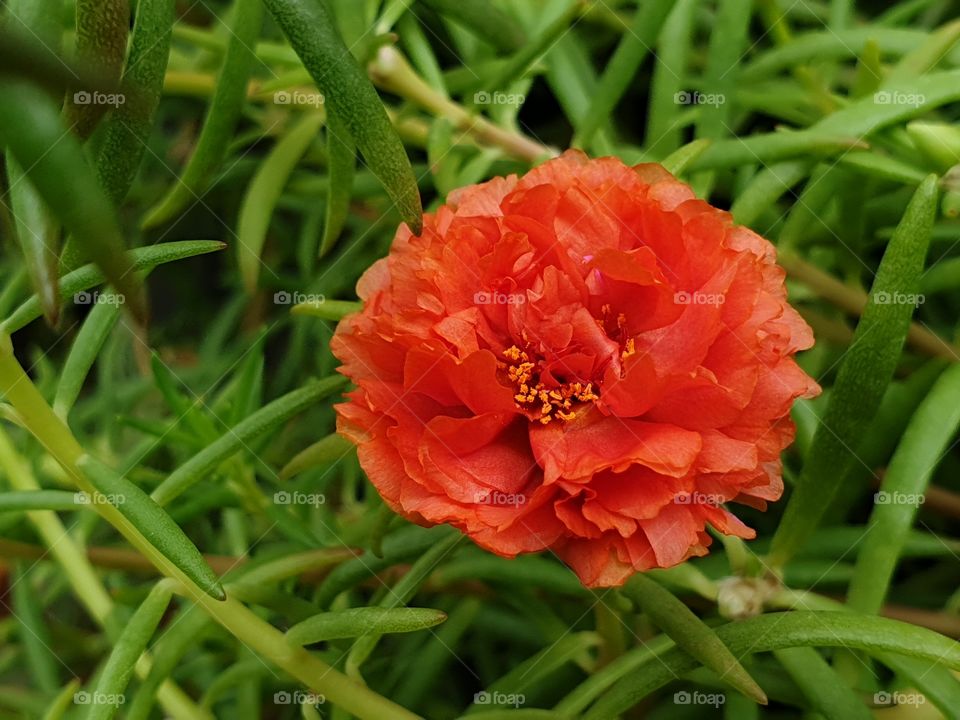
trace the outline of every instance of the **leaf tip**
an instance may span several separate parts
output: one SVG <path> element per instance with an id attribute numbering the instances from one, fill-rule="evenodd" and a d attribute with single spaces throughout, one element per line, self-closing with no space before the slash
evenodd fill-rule
<path id="1" fill-rule="evenodd" d="M 219 581 L 215 581 L 210 584 L 203 587 L 204 591 L 211 597 L 216 600 L 221 602 L 226 601 L 227 597 L 226 593 L 222 585 Z"/>

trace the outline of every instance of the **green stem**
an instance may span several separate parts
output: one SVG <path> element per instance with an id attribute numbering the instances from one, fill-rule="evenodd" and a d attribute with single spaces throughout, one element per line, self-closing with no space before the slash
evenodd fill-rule
<path id="1" fill-rule="evenodd" d="M 498 147 L 514 157 L 531 162 L 557 155 L 556 150 L 541 144 L 524 135 L 507 130 L 495 124 L 478 114 L 472 113 L 431 86 L 416 73 L 400 52 L 390 46 L 384 46 L 378 52 L 376 58 L 369 67 L 369 72 L 374 82 L 383 89 L 401 96 L 422 107 L 436 116 L 448 119 L 458 130 L 471 135 L 480 143 Z"/>
<path id="2" fill-rule="evenodd" d="M 778 262 L 787 272 L 789 276 L 816 292 L 818 296 L 851 315 L 860 316 L 868 303 L 868 293 L 845 284 L 831 275 L 791 252 L 781 252 L 778 257 Z M 951 344 L 918 323 L 912 322 L 908 331 L 907 340 L 913 347 L 935 357 L 942 357 L 952 361 L 960 360 L 960 349 Z"/>
<path id="3" fill-rule="evenodd" d="M 84 553 L 53 511 L 30 511 L 26 514 L 44 541 L 51 555 L 57 560 L 73 590 L 90 615 L 100 627 L 105 628 L 113 611 L 113 602 Z M 40 489 L 30 467 L 15 450 L 6 434 L 0 426 L 0 465 L 13 488 L 25 491 L 36 491 Z M 186 720 L 209 720 L 209 715 L 194 705 L 190 699 L 176 684 L 168 680 L 163 683 L 157 693 L 163 707 L 175 718 Z M 146 678 L 152 664 L 149 655 L 144 652 L 135 665 L 135 670 L 140 678 Z M 6 394 L 6 373 L 0 370 L 0 379 Z M 0 349 L 0 365 L 9 357 Z"/>
<path id="4" fill-rule="evenodd" d="M 291 648 L 286 642 L 282 633 L 232 597 L 222 601 L 211 598 L 153 546 L 113 505 L 99 502 L 96 507 L 100 514 L 165 575 L 179 581 L 186 595 L 233 635 L 306 685 L 361 719 L 396 718 L 400 720 L 413 720 L 418 716 L 350 679 L 302 648 Z M 18 413 L 23 424 L 64 468 L 80 489 L 92 493 L 96 490 L 77 468 L 77 462 L 84 452 L 65 424 L 55 415 L 17 361 L 8 336 L 0 336 L 0 392 Z M 97 607 L 102 613 L 107 607 L 101 604 Z M 77 557 L 85 563 L 82 553 Z"/>
<path id="5" fill-rule="evenodd" d="M 241 603 L 229 597 L 223 602 L 214 600 L 197 587 L 184 586 L 189 597 L 228 631 L 258 653 L 302 682 L 306 686 L 324 695 L 327 700 L 344 708 L 359 718 L 374 720 L 389 718 L 397 720 L 415 720 L 420 717 L 347 677 L 303 648 L 292 647 L 280 632 Z"/>

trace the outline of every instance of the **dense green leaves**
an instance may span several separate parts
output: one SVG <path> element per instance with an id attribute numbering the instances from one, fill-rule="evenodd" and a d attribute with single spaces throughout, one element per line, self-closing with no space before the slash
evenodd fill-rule
<path id="1" fill-rule="evenodd" d="M 63 226 L 73 234 L 82 254 L 94 262 L 125 299 L 125 303 L 139 320 L 145 319 L 146 307 L 131 257 L 125 251 L 121 233 L 111 203 L 97 182 L 95 174 L 85 158 L 79 142 L 61 123 L 56 104 L 42 89 L 27 81 L 0 77 L 0 101 L 6 109 L 0 115 L 0 144 L 6 146 L 49 209 L 56 214 Z"/>
<path id="2" fill-rule="evenodd" d="M 329 186 L 326 200 L 324 226 L 319 252 L 321 258 L 331 251 L 346 223 L 352 191 L 356 161 L 356 148 L 347 128 L 336 113 L 330 113 L 327 119 L 327 152 L 329 164 Z"/>
<path id="3" fill-rule="evenodd" d="M 215 241 L 181 241 L 140 248 L 129 253 L 133 271 L 147 271 L 159 265 L 208 253 L 223 249 L 225 244 Z M 61 300 L 72 299 L 76 293 L 80 293 L 103 283 L 107 278 L 99 268 L 91 264 L 78 268 L 60 278 L 59 291 Z M 15 332 L 41 315 L 39 300 L 34 296 L 18 307 L 2 324 L 7 333 Z"/>
<path id="4" fill-rule="evenodd" d="M 577 125 L 575 141 L 579 146 L 590 147 L 593 136 L 627 89 L 640 64 L 649 52 L 673 4 L 667 0 L 656 0 L 643 4 L 632 25 L 623 36 L 615 52 L 601 77 L 588 109 Z"/>
<path id="5" fill-rule="evenodd" d="M 506 52 L 515 51 L 521 48 L 526 40 L 522 28 L 517 24 L 491 0 L 475 0 L 475 2 L 466 3 L 455 0 L 419 0 L 422 4 L 429 7 L 438 13 L 457 22 L 489 43 Z"/>
<path id="6" fill-rule="evenodd" d="M 115 84 L 119 79 L 127 50 L 127 39 L 129 30 L 130 0 L 76 0 L 76 53 L 80 63 L 96 69 L 101 76 Z M 99 102 L 87 91 L 82 90 L 67 96 L 64 111 L 66 125 L 83 139 L 88 138 L 108 108 L 108 104 Z"/>
<path id="7" fill-rule="evenodd" d="M 845 718 L 868 720 L 873 717 L 861 698 L 851 689 L 844 684 L 842 680 L 816 650 L 806 647 L 792 647 L 773 651 L 774 655 L 785 668 L 809 700 L 811 707 L 830 720 L 841 720 Z"/>
<path id="8" fill-rule="evenodd" d="M 8 589 L 0 622 L 0 717 L 258 718 L 551 719 L 688 716 L 857 718 L 913 710 L 959 717 L 957 637 L 958 461 L 960 214 L 960 28 L 949 3 L 911 0 L 885 11 L 847 0 L 813 3 L 535 0 L 240 0 L 182 5 L 172 0 L 8 0 L 0 11 L 0 144 L 3 150 L 0 234 L 0 585 Z M 541 489 L 533 459 L 517 469 L 534 493 L 523 507 L 479 506 L 462 493 L 464 483 L 502 482 L 502 464 L 527 446 L 522 425 L 511 422 L 491 446 L 473 429 L 449 441 L 464 463 L 437 459 L 434 417 L 461 418 L 441 388 L 448 369 L 404 363 L 399 342 L 451 343 L 455 326 L 430 320 L 440 301 L 461 322 L 482 318 L 481 348 L 501 320 L 522 336 L 517 321 L 542 307 L 473 307 L 459 283 L 408 296 L 410 307 L 380 304 L 412 334 L 355 360 L 388 380 L 361 379 L 351 409 L 335 408 L 348 388 L 330 348 L 333 335 L 387 277 L 402 295 L 411 279 L 384 258 L 402 220 L 419 233 L 421 196 L 438 223 L 465 241 L 503 235 L 494 258 L 463 252 L 459 259 L 524 286 L 512 249 L 524 233 L 547 253 L 550 234 L 582 233 L 586 247 L 635 234 L 648 246 L 674 250 L 661 236 L 702 230 L 697 213 L 705 200 L 774 242 L 791 301 L 815 331 L 816 345 L 796 357 L 825 393 L 793 404 L 797 440 L 756 474 L 717 470 L 754 487 L 722 504 L 757 532 L 754 540 L 724 537 L 710 524 L 657 522 L 687 515 L 669 501 L 690 475 L 637 482 L 632 472 L 559 481 Z M 610 186 L 583 198 L 571 187 L 553 205 L 528 192 L 521 205 L 537 218 L 474 222 L 478 198 L 457 189 L 525 171 L 569 146 L 635 163 L 660 161 L 698 196 L 662 224 L 640 212 L 612 225 L 580 210 L 585 202 L 615 214 L 625 201 Z M 775 373 L 752 376 L 740 360 L 756 331 L 775 349 L 762 362 L 784 369 L 782 325 L 750 297 L 721 307 L 723 341 L 687 367 L 706 391 L 734 400 L 720 416 L 768 402 L 787 411 Z M 579 548 L 559 538 L 584 533 L 594 554 L 646 564 L 642 543 L 620 544 L 628 525 L 649 537 L 654 558 L 692 551 L 683 563 L 632 578 L 619 590 L 587 587 L 544 546 L 572 560 Z M 734 432 L 700 396 L 683 402 L 673 422 L 704 433 L 696 464 L 721 466 L 709 440 Z M 382 499 L 366 475 L 385 483 L 420 480 L 399 492 L 423 511 L 489 533 L 481 546 Z M 337 428 L 356 433 L 365 395 L 391 404 L 359 451 Z M 745 262 L 735 282 L 779 281 L 779 271 Z M 787 441 L 785 425 L 747 433 L 763 449 Z M 709 279 L 709 245 L 682 266 Z M 624 293 L 625 319 L 660 318 Z M 509 558 L 485 550 L 493 535 L 521 553 Z M 354 321 L 351 331 L 370 339 L 383 328 Z M 152 301 L 149 323 L 135 293 L 141 285 Z M 452 222 L 445 201 L 468 210 Z"/>
<path id="9" fill-rule="evenodd" d="M 13 156 L 8 154 L 7 167 L 11 213 L 14 220 L 15 231 L 33 287 L 39 299 L 47 323 L 54 327 L 59 322 L 60 300 L 57 290 L 59 275 L 60 226 Z"/>
<path id="10" fill-rule="evenodd" d="M 294 644 L 303 645 L 337 639 L 358 637 L 367 633 L 376 633 L 380 634 L 413 632 L 438 625 L 446 619 L 446 614 L 441 611 L 423 608 L 386 608 L 369 607 L 350 609 L 319 614 L 301 622 L 289 629 L 286 634 L 288 641 Z"/>
<path id="11" fill-rule="evenodd" d="M 363 155 L 367 164 L 378 177 L 393 200 L 402 218 L 416 234 L 420 233 L 422 208 L 417 184 L 405 151 L 372 85 L 339 36 L 330 17 L 321 0 L 264 0 L 266 5 L 298 54 L 324 96 L 327 111 L 338 116 Z"/>
<path id="12" fill-rule="evenodd" d="M 668 15 L 661 28 L 657 42 L 658 61 L 654 69 L 650 87 L 650 112 L 648 117 L 645 137 L 651 157 L 658 158 L 677 149 L 681 143 L 681 126 L 676 120 L 683 106 L 686 93 L 682 85 L 691 48 L 693 18 L 697 3 L 690 0 L 680 0 L 673 4 Z M 657 27 L 657 19 L 643 27 L 643 32 L 649 32 L 651 26 Z M 655 8 L 655 4 L 644 4 L 650 8 Z M 632 42 L 643 42 L 637 38 Z"/>
<path id="13" fill-rule="evenodd" d="M 164 510 L 145 492 L 129 480 L 89 455 L 85 455 L 77 461 L 77 465 L 97 491 L 86 501 L 94 504 L 107 503 L 117 508 L 122 516 L 130 523 L 156 548 L 192 581 L 212 597 L 221 601 L 225 596 L 220 581 L 193 544 Z"/>
<path id="14" fill-rule="evenodd" d="M 230 139 L 237 123 L 246 97 L 248 79 L 256 61 L 253 50 L 261 29 L 262 9 L 261 0 L 236 0 L 233 23 L 230 29 L 227 48 L 213 98 L 207 112 L 202 130 L 185 169 L 166 195 L 148 214 L 142 223 L 148 228 L 170 221 L 188 205 L 200 199 L 225 157 Z"/>
<path id="15" fill-rule="evenodd" d="M 410 601 L 416 591 L 438 565 L 451 554 L 462 538 L 458 534 L 450 533 L 442 540 L 434 545 L 420 556 L 410 569 L 385 596 L 380 605 L 381 609 L 393 609 L 398 608 Z M 375 649 L 383 632 L 374 627 L 355 641 L 346 660 L 347 674 L 357 674 L 361 666 Z"/>
<path id="16" fill-rule="evenodd" d="M 59 250 L 61 243 L 59 224 L 9 149 L 6 154 L 6 167 L 8 202 L 13 222 L 13 233 L 22 250 L 24 260 L 32 285 L 40 300 L 47 323 L 54 327 L 59 320 L 60 304 L 56 285 L 58 273 Z M 9 24 L 30 35 L 52 51 L 61 49 L 63 31 L 57 15 L 62 6 L 59 2 L 43 5 L 25 0 L 13 0 L 8 4 Z"/>
<path id="17" fill-rule="evenodd" d="M 98 176 L 109 197 L 117 204 L 124 199 L 135 177 L 147 148 L 161 94 L 170 49 L 175 0 L 141 0 L 137 4 L 128 57 L 122 78 L 122 86 L 126 94 L 124 103 L 114 108 L 105 121 L 96 166 Z"/>
<path id="18" fill-rule="evenodd" d="M 348 441 L 337 434 L 331 434 L 306 448 L 293 457 L 282 469 L 279 474 L 280 480 L 285 480 L 297 474 L 316 467 L 331 464 L 350 452 L 354 446 Z"/>
<path id="19" fill-rule="evenodd" d="M 858 553 L 856 570 L 850 584 L 848 602 L 853 609 L 866 613 L 875 613 L 879 611 L 910 528 L 924 496 L 930 477 L 956 435 L 960 420 L 960 365 L 953 365 L 945 371 L 913 416 L 888 467 L 878 492 L 865 539 Z"/>
<path id="20" fill-rule="evenodd" d="M 930 176 L 918 188 L 885 254 L 871 288 L 871 297 L 859 324 L 850 349 L 842 361 L 827 410 L 818 428 L 797 486 L 774 538 L 770 556 L 773 563 L 780 565 L 801 546 L 812 533 L 836 492 L 838 486 L 858 461 L 856 447 L 867 429 L 896 367 L 916 303 L 917 287 L 927 250 L 937 197 L 936 177 Z"/>
<path id="21" fill-rule="evenodd" d="M 322 116 L 316 112 L 303 115 L 266 158 L 251 182 L 242 204 L 238 225 L 237 250 L 241 275 L 249 293 L 256 289 L 261 263 L 261 254 L 272 215 L 285 183 L 303 154 L 314 140 L 323 122 Z"/>
<path id="22" fill-rule="evenodd" d="M 89 711 L 86 715 L 87 720 L 107 720 L 115 716 L 125 701 L 124 693 L 131 678 L 133 665 L 147 647 L 156 630 L 171 599 L 171 582 L 162 581 L 154 587 L 126 625 L 101 672 L 94 691 L 81 697 L 89 698 Z"/>
<path id="23" fill-rule="evenodd" d="M 303 315 L 321 318 L 327 320 L 338 321 L 347 315 L 359 311 L 362 307 L 360 303 L 354 302 L 327 300 L 325 298 L 323 302 L 315 301 L 307 301 L 294 306 L 290 312 L 295 315 Z"/>
<path id="24" fill-rule="evenodd" d="M 120 315 L 120 305 L 112 303 L 98 303 L 93 308 L 83 323 L 64 365 L 53 403 L 53 409 L 60 417 L 65 419 L 80 393 L 85 380 L 89 372 Z"/>
<path id="25" fill-rule="evenodd" d="M 167 503 L 193 485 L 201 480 L 221 462 L 234 454 L 248 448 L 246 444 L 261 435 L 275 429 L 285 421 L 344 386 L 346 381 L 338 376 L 312 382 L 304 387 L 280 397 L 246 418 L 215 441 L 207 446 L 166 478 L 153 494 L 153 498 L 162 505 Z"/>
<path id="26" fill-rule="evenodd" d="M 410 562 L 421 556 L 437 543 L 440 539 L 449 536 L 442 527 L 427 531 L 412 526 L 393 533 L 384 539 L 381 553 L 368 552 L 335 568 L 324 581 L 318 590 L 317 603 L 322 607 L 328 607 L 339 594 L 351 588 L 382 570 L 402 562 Z"/>
<path id="27" fill-rule="evenodd" d="M 626 587 L 625 592 L 651 619 L 658 626 L 682 648 L 695 657 L 707 667 L 717 672 L 722 679 L 759 703 L 766 703 L 767 699 L 762 690 L 736 658 L 711 629 L 704 624 L 689 608 L 656 582 L 642 574 L 637 574 Z"/>
<path id="28" fill-rule="evenodd" d="M 928 630 L 892 620 L 842 613 L 798 611 L 787 613 L 773 613 L 717 628 L 717 634 L 736 656 L 785 648 L 817 646 L 854 648 L 873 653 L 892 652 L 920 659 L 935 660 L 955 669 L 960 668 L 960 652 L 951 640 Z M 698 662 L 681 649 L 676 648 L 658 656 L 655 662 L 647 661 L 642 667 L 616 683 L 583 717 L 592 720 L 614 716 L 626 710 L 647 695 L 676 677 L 695 668 Z"/>
<path id="29" fill-rule="evenodd" d="M 18 634 L 25 649 L 26 661 L 37 684 L 45 693 L 53 692 L 57 688 L 59 671 L 58 660 L 50 649 L 51 638 L 48 628 L 44 625 L 41 611 L 32 596 L 34 591 L 31 582 L 31 573 L 23 563 L 17 565 L 12 576 L 12 614 L 20 626 Z M 36 494 L 29 491 L 15 494 L 23 495 Z"/>
<path id="30" fill-rule="evenodd" d="M 39 510 L 73 510 L 83 506 L 78 504 L 76 494 L 68 491 L 44 490 L 32 490 L 15 492 L 7 491 L 0 495 L 0 512 Z"/>

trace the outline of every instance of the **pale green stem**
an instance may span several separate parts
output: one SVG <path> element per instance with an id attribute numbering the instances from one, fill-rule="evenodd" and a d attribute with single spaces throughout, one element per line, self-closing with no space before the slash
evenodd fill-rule
<path id="1" fill-rule="evenodd" d="M 27 516 L 43 539 L 50 553 L 60 565 L 70 585 L 91 616 L 101 627 L 105 627 L 113 608 L 112 600 L 82 550 L 53 511 L 28 511 Z M 36 490 L 40 489 L 30 467 L 16 451 L 4 430 L 0 426 L 0 464 L 12 487 L 18 490 Z M 158 689 L 158 698 L 163 706 L 173 717 L 185 720 L 209 720 L 210 715 L 195 705 L 177 685 L 168 680 Z M 151 666 L 149 655 L 144 653 L 135 665 L 135 670 L 140 678 L 146 678 Z"/>
<path id="2" fill-rule="evenodd" d="M 778 262 L 787 272 L 789 276 L 813 290 L 818 296 L 850 314 L 859 316 L 867 305 L 868 295 L 865 291 L 849 286 L 791 252 L 780 252 Z M 954 361 L 960 360 L 960 350 L 916 322 L 911 322 L 906 340 L 914 347 L 936 357 L 941 357 Z"/>
<path id="3" fill-rule="evenodd" d="M 448 119 L 455 128 L 472 136 L 480 143 L 500 148 L 509 154 L 520 159 L 532 162 L 557 155 L 557 151 L 519 133 L 509 131 L 495 124 L 478 114 L 472 113 L 462 106 L 446 97 L 431 86 L 417 74 L 398 50 L 391 46 L 380 47 L 375 60 L 369 66 L 369 73 L 375 84 L 388 91 L 399 95 L 422 107 L 435 116 Z"/>
<path id="4" fill-rule="evenodd" d="M 113 505 L 99 502 L 96 507 L 102 516 L 166 576 L 177 580 L 188 597 L 237 638 L 310 688 L 363 720 L 394 718 L 398 720 L 415 720 L 418 716 L 352 680 L 302 648 L 291 648 L 281 632 L 263 620 L 241 603 L 230 597 L 223 601 L 211 598 L 160 552 Z M 64 468 L 79 488 L 93 494 L 95 489 L 78 469 L 77 461 L 85 453 L 68 428 L 53 412 L 17 361 L 8 336 L 0 336 L 0 392 L 17 412 L 23 424 Z"/>

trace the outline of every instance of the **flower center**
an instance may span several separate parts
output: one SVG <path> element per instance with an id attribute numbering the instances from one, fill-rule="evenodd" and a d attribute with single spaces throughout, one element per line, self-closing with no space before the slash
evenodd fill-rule
<path id="1" fill-rule="evenodd" d="M 593 392 L 592 383 L 584 384 L 580 382 L 563 383 L 553 388 L 546 387 L 540 380 L 540 369 L 537 363 L 532 361 L 529 355 L 514 345 L 503 352 L 507 375 L 517 388 L 514 398 L 518 407 L 539 413 L 535 418 L 542 424 L 548 424 L 556 417 L 564 421 L 570 421 L 576 417 L 575 402 L 588 402 L 598 400 L 599 396 Z"/>
<path id="2" fill-rule="evenodd" d="M 626 316 L 622 313 L 618 313 L 614 318 L 610 304 L 604 304 L 601 308 L 601 317 L 596 319 L 598 325 L 610 338 L 619 343 L 622 348 L 621 355 L 621 360 L 625 360 L 636 353 L 635 344 L 635 339 L 628 336 L 626 324 Z"/>

